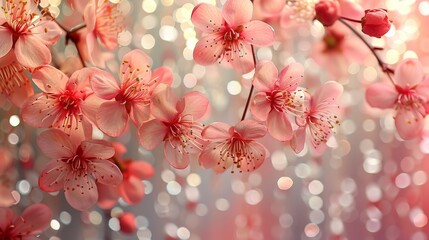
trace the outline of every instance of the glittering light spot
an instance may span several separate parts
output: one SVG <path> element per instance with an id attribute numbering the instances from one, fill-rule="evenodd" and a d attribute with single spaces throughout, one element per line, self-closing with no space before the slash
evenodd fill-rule
<path id="1" fill-rule="evenodd" d="M 375 174 L 381 171 L 382 166 L 381 163 L 380 159 L 376 158 L 368 157 L 370 158 L 366 158 L 363 164 L 363 166 L 364 170 L 368 173 Z"/>
<path id="2" fill-rule="evenodd" d="M 127 46 L 131 44 L 132 40 L 132 36 L 131 32 L 127 31 L 123 31 L 118 34 L 118 44 L 122 46 Z"/>
<path id="3" fill-rule="evenodd" d="M 70 224 L 72 219 L 70 214 L 68 212 L 62 211 L 60 214 L 60 220 L 63 224 L 67 225 Z"/>
<path id="4" fill-rule="evenodd" d="M 251 205 L 256 205 L 261 201 L 263 197 L 262 192 L 256 191 L 258 190 L 250 190 L 246 192 L 245 197 L 246 202 Z"/>
<path id="5" fill-rule="evenodd" d="M 418 57 L 417 53 L 413 51 L 409 50 L 405 52 L 403 56 L 403 59 L 408 59 L 412 58 L 413 59 L 417 59 Z"/>
<path id="6" fill-rule="evenodd" d="M 342 221 L 340 220 L 342 219 L 337 218 L 333 218 L 330 224 L 330 229 L 332 233 L 337 235 L 341 234 L 344 230 L 344 225 Z"/>
<path id="7" fill-rule="evenodd" d="M 161 27 L 159 31 L 159 34 L 162 40 L 170 42 L 172 42 L 176 41 L 177 37 L 178 37 L 178 33 L 177 29 L 172 26 L 166 25 L 165 25 Z"/>
<path id="8" fill-rule="evenodd" d="M 90 211 L 89 218 L 90 222 L 95 225 L 99 225 L 101 224 L 103 219 L 100 213 L 96 211 L 92 211 L 91 213 Z"/>
<path id="9" fill-rule="evenodd" d="M 155 28 L 157 26 L 158 20 L 154 15 L 147 15 L 149 16 L 145 16 L 142 20 L 142 25 L 144 29 L 149 30 Z"/>
<path id="10" fill-rule="evenodd" d="M 239 194 L 243 194 L 245 191 L 245 184 L 240 180 L 236 179 L 235 181 L 234 179 L 231 185 L 231 187 L 234 193 Z"/>
<path id="11" fill-rule="evenodd" d="M 190 232 L 187 228 L 183 227 L 181 227 L 177 229 L 177 235 L 179 238 L 183 240 L 191 238 L 190 237 Z"/>
<path id="12" fill-rule="evenodd" d="M 227 85 L 227 91 L 232 95 L 238 95 L 241 91 L 242 89 L 241 84 L 237 81 L 230 81 Z"/>
<path id="13" fill-rule="evenodd" d="M 175 176 L 173 172 L 167 169 L 165 170 L 161 173 L 161 179 L 166 183 L 170 182 L 171 181 L 175 180 Z"/>
<path id="14" fill-rule="evenodd" d="M 293 217 L 291 215 L 287 214 L 282 214 L 281 216 L 280 214 L 279 220 L 279 224 L 280 222 L 281 227 L 285 228 L 289 228 L 292 225 L 293 221 Z"/>
<path id="15" fill-rule="evenodd" d="M 118 231 L 120 230 L 120 226 L 119 221 L 117 218 L 110 218 L 109 222 L 108 220 L 108 225 L 110 229 L 114 231 Z"/>
<path id="16" fill-rule="evenodd" d="M 277 182 L 278 188 L 281 190 L 287 190 L 291 188 L 293 184 L 293 180 L 291 178 L 287 177 L 280 177 Z"/>
<path id="17" fill-rule="evenodd" d="M 172 237 L 176 237 L 177 235 L 177 229 L 178 229 L 176 225 L 172 223 L 167 223 L 164 227 L 165 232 L 170 236 Z"/>
<path id="18" fill-rule="evenodd" d="M 304 232 L 307 237 L 315 237 L 319 234 L 320 230 L 318 226 L 317 225 L 313 223 L 310 223 L 306 225 L 304 229 Z"/>
<path id="19" fill-rule="evenodd" d="M 60 229 L 60 224 L 57 220 L 53 219 L 52 219 L 50 223 L 50 227 L 54 230 L 56 230 L 56 231 Z"/>
<path id="20" fill-rule="evenodd" d="M 220 211 L 225 211 L 229 209 L 229 204 L 228 200 L 224 199 L 225 198 L 221 198 L 217 200 L 216 200 L 215 204 L 217 209 Z"/>
<path id="21" fill-rule="evenodd" d="M 157 3 L 153 0 L 143 0 L 142 5 L 142 9 L 147 13 L 151 13 L 155 12 L 155 11 L 157 7 Z"/>
<path id="22" fill-rule="evenodd" d="M 310 182 L 308 186 L 309 192 L 314 195 L 318 195 L 323 192 L 324 188 L 323 184 L 318 180 L 314 180 Z"/>
<path id="23" fill-rule="evenodd" d="M 167 188 L 166 186 L 168 193 L 170 193 L 172 195 L 178 195 L 181 191 L 181 187 L 179 183 L 175 181 L 169 181 L 171 182 L 167 183 Z"/>
<path id="24" fill-rule="evenodd" d="M 283 170 L 286 168 L 288 163 L 286 155 L 283 151 L 277 150 L 273 152 L 271 156 L 271 161 L 274 168 L 275 169 L 279 171 Z"/>
<path id="25" fill-rule="evenodd" d="M 142 36 L 141 40 L 141 44 L 144 49 L 152 49 L 155 45 L 155 38 L 150 34 L 146 34 Z"/>
<path id="26" fill-rule="evenodd" d="M 17 183 L 17 188 L 19 192 L 23 195 L 27 195 L 30 191 L 31 190 L 31 186 L 29 182 L 26 180 L 22 180 Z"/>
<path id="27" fill-rule="evenodd" d="M 395 179 L 395 183 L 398 188 L 405 188 L 409 186 L 411 181 L 410 176 L 406 173 L 400 173 Z"/>
<path id="28" fill-rule="evenodd" d="M 423 209 L 417 208 L 415 208 L 411 210 L 409 215 L 410 219 L 415 226 L 421 228 L 427 225 L 428 219 L 427 217 L 422 210 Z"/>
<path id="29" fill-rule="evenodd" d="M 311 196 L 308 201 L 308 205 L 309 205 L 311 209 L 316 210 L 321 209 L 323 206 L 323 199 L 318 196 Z"/>
<path id="30" fill-rule="evenodd" d="M 19 136 L 17 134 L 13 133 L 12 133 L 8 135 L 8 142 L 13 145 L 16 145 L 19 141 Z"/>
<path id="31" fill-rule="evenodd" d="M 424 171 L 420 170 L 416 172 L 412 175 L 412 179 L 414 184 L 419 186 L 425 184 L 427 181 L 427 175 Z"/>
<path id="32" fill-rule="evenodd" d="M 12 115 L 11 117 L 10 115 L 9 121 L 10 125 L 14 127 L 18 126 L 20 124 L 20 120 L 18 116 L 16 115 Z"/>
<path id="33" fill-rule="evenodd" d="M 418 7 L 420 14 L 424 16 L 428 16 L 429 14 L 429 2 L 427 1 L 424 1 L 420 2 L 420 3 Z"/>
<path id="34" fill-rule="evenodd" d="M 375 219 L 369 219 L 366 223 L 366 227 L 367 231 L 373 233 L 378 232 L 381 228 L 381 224 L 379 220 Z"/>
<path id="35" fill-rule="evenodd" d="M 399 58 L 399 54 L 397 50 L 393 49 L 389 49 L 386 53 L 386 60 L 388 64 L 394 64 L 398 62 Z"/>
<path id="36" fill-rule="evenodd" d="M 150 194 L 153 190 L 153 186 L 151 182 L 147 180 L 144 180 L 142 181 L 145 187 L 144 189 L 145 195 L 146 195 Z"/>
<path id="37" fill-rule="evenodd" d="M 200 216 L 204 216 L 207 215 L 208 211 L 208 208 L 203 204 L 198 204 L 195 210 L 196 215 Z"/>
<path id="38" fill-rule="evenodd" d="M 379 186 L 375 184 L 371 184 L 366 187 L 366 195 L 368 200 L 372 202 L 377 202 L 381 200 L 382 196 L 382 192 Z"/>
<path id="39" fill-rule="evenodd" d="M 197 202 L 199 199 L 199 192 L 197 188 L 193 187 L 188 187 L 185 189 L 185 193 L 188 200 L 192 202 Z"/>
<path id="40" fill-rule="evenodd" d="M 314 210 L 310 212 L 309 217 L 309 218 L 312 223 L 319 224 L 323 222 L 325 218 L 325 216 L 323 212 L 324 211 L 318 210 Z"/>
<path id="41" fill-rule="evenodd" d="M 185 87 L 189 88 L 193 88 L 197 84 L 198 80 L 194 74 L 189 73 L 184 76 L 183 82 L 185 86 Z"/>
<path id="42" fill-rule="evenodd" d="M 304 163 L 299 163 L 295 168 L 295 174 L 300 178 L 306 178 L 310 175 L 311 171 L 311 169 L 308 165 Z"/>

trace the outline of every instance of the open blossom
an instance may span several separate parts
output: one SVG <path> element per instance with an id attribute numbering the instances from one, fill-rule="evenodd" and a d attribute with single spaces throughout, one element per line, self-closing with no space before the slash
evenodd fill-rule
<path id="1" fill-rule="evenodd" d="M 0 57 L 2 57 L 9 53 L 12 49 L 15 53 L 17 61 L 26 68 L 34 68 L 51 63 L 51 54 L 49 49 L 47 46 L 54 44 L 59 38 L 61 34 L 61 29 L 47 16 L 37 14 L 37 6 L 32 1 L 22 0 L 3 0 L 0 12 Z"/>
<path id="2" fill-rule="evenodd" d="M 203 151 L 199 158 L 200 165 L 205 168 L 212 168 L 215 172 L 220 173 L 224 172 L 228 168 L 232 167 L 231 171 L 232 173 L 236 170 L 240 172 L 250 172 L 260 167 L 264 160 L 269 156 L 269 152 L 263 145 L 255 140 L 266 135 L 267 130 L 266 126 L 253 120 L 243 120 L 235 126 L 231 126 L 225 123 L 220 122 L 216 122 L 203 129 L 202 136 L 211 142 Z"/>
<path id="3" fill-rule="evenodd" d="M 111 3 L 110 1 L 102 0 L 92 0 L 87 3 L 83 13 L 85 22 L 87 27 L 85 37 L 86 49 L 88 54 L 85 54 L 90 62 L 100 67 L 104 67 L 105 55 L 99 45 L 99 41 L 102 46 L 108 50 L 115 50 L 118 46 L 118 34 L 125 28 L 122 14 L 119 9 L 119 4 Z M 82 4 L 77 1 L 78 6 Z"/>
<path id="4" fill-rule="evenodd" d="M 25 102 L 22 109 L 22 116 L 24 121 L 33 127 L 44 128 L 60 128 L 68 132 L 84 130 L 83 128 L 93 121 L 92 116 L 95 115 L 95 107 L 98 103 L 98 99 L 94 96 L 89 84 L 89 77 L 92 72 L 90 68 L 85 68 L 78 71 L 74 72 L 70 78 L 57 69 L 51 66 L 44 66 L 36 70 L 33 74 L 33 81 L 43 92 L 34 95 Z"/>
<path id="5" fill-rule="evenodd" d="M 97 202 L 98 196 L 97 187 L 96 183 L 108 185 L 117 185 L 121 183 L 122 179 L 122 175 L 118 167 L 109 160 L 115 153 L 114 149 L 108 142 L 101 140 L 87 140 L 72 138 L 60 130 L 52 129 L 41 133 L 36 141 L 44 154 L 52 159 L 45 167 L 41 173 L 39 179 L 39 186 L 43 191 L 50 192 L 58 191 L 64 189 L 67 202 L 73 207 L 79 210 L 86 210 L 92 206 Z"/>
<path id="6" fill-rule="evenodd" d="M 293 135 L 292 125 L 287 114 L 298 115 L 303 113 L 304 92 L 297 88 L 303 77 L 304 69 L 301 64 L 291 64 L 283 69 L 279 74 L 275 65 L 271 62 L 261 62 L 257 67 L 253 83 L 255 87 L 259 92 L 254 96 L 250 110 L 255 118 L 260 121 L 267 121 L 268 132 L 275 138 L 280 141 L 286 141 L 291 139 Z"/>
<path id="7" fill-rule="evenodd" d="M 274 32 L 271 26 L 261 21 L 255 20 L 251 21 L 253 9 L 252 1 L 248 0 L 228 0 L 225 4 L 222 10 L 205 3 L 198 4 L 194 9 L 191 17 L 193 24 L 205 34 L 196 45 L 193 54 L 194 59 L 198 64 L 207 65 L 217 62 L 223 62 L 231 66 L 235 69 L 243 73 L 251 71 L 254 67 L 251 49 L 251 45 L 261 47 L 271 45 L 274 41 Z"/>
<path id="8" fill-rule="evenodd" d="M 114 206 L 118 198 L 121 197 L 127 204 L 138 204 L 143 198 L 145 196 L 143 180 L 153 177 L 154 173 L 154 169 L 151 164 L 144 161 L 136 161 L 129 159 L 123 159 L 122 156 L 126 151 L 126 147 L 119 143 L 114 143 L 113 146 L 115 150 L 115 154 L 112 161 L 118 166 L 123 176 L 123 181 L 117 186 L 98 185 L 99 196 L 98 205 L 102 208 L 110 208 Z"/>
<path id="9" fill-rule="evenodd" d="M 389 82 L 382 82 L 371 84 L 366 91 L 366 98 L 369 104 L 373 107 L 384 109 L 395 108 L 395 125 L 399 135 L 404 139 L 409 139 L 417 137 L 422 131 L 424 124 L 424 119 L 427 114 L 425 107 L 429 100 L 429 78 L 424 78 L 423 68 L 420 62 L 415 59 L 406 59 L 398 64 L 393 77 L 395 83 L 393 84 Z"/>
<path id="10" fill-rule="evenodd" d="M 297 153 L 302 152 L 307 134 L 309 140 L 311 149 L 315 150 L 318 153 L 323 152 L 325 144 L 333 132 L 335 125 L 339 125 L 339 120 L 338 116 L 340 109 L 338 103 L 339 98 L 343 91 L 343 87 L 339 83 L 332 81 L 328 81 L 321 86 L 307 102 L 305 111 L 303 116 L 295 118 L 299 127 L 295 132 L 295 134 L 290 143 L 293 150 Z"/>
<path id="11" fill-rule="evenodd" d="M 160 83 L 170 84 L 172 81 L 172 74 L 170 70 L 164 67 L 159 68 L 152 73 L 150 67 L 150 58 L 142 50 L 134 50 L 123 56 L 120 72 L 120 83 L 118 83 L 112 75 L 106 72 L 99 70 L 92 75 L 91 80 L 91 85 L 96 95 L 103 99 L 108 100 L 102 103 L 96 114 L 96 123 L 101 130 L 108 135 L 115 137 L 121 135 L 125 130 L 128 123 L 129 116 L 138 128 L 142 122 L 150 118 L 150 107 L 151 97 L 154 90 Z"/>
<path id="12" fill-rule="evenodd" d="M 170 87 L 164 87 L 157 89 L 152 98 L 151 107 L 151 112 L 155 119 L 149 120 L 143 123 L 139 129 L 139 140 L 141 145 L 145 148 L 151 150 L 158 146 L 164 140 L 164 149 L 165 157 L 173 167 L 180 169 L 186 168 L 189 165 L 191 154 L 199 154 L 204 147 L 206 143 L 201 137 L 201 133 L 203 126 L 198 120 L 202 118 L 207 111 L 208 105 L 208 98 L 199 92 L 195 91 L 186 94 L 179 100 Z"/>
<path id="13" fill-rule="evenodd" d="M 52 213 L 49 207 L 43 204 L 33 204 L 26 208 L 20 216 L 16 217 L 14 213 L 11 209 L 7 208 L 0 208 L 0 239 L 8 240 L 39 239 L 34 236 L 42 233 L 43 230 L 49 226 L 52 217 Z"/>

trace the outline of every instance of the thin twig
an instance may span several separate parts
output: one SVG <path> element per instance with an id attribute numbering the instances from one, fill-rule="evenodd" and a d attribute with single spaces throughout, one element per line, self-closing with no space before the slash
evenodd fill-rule
<path id="1" fill-rule="evenodd" d="M 243 114 L 241 120 L 243 121 L 245 119 L 246 115 L 250 102 L 250 100 L 252 96 L 254 88 L 253 84 L 253 80 L 252 82 L 252 84 L 246 103 L 245 108 L 243 112 Z M 256 69 L 256 55 L 254 50 L 254 46 L 252 44 L 251 46 L 252 54 L 253 57 L 253 61 L 255 69 Z M 256 75 L 256 72 L 255 73 Z"/>

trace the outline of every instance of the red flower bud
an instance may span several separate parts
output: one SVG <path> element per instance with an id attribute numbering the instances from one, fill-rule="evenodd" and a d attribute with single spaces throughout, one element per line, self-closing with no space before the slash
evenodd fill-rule
<path id="1" fill-rule="evenodd" d="M 370 36 L 379 38 L 381 37 L 388 32 L 391 26 L 391 24 L 387 14 L 386 10 L 380 9 L 372 9 L 370 10 L 366 10 L 365 12 L 365 16 L 363 17 L 361 21 L 362 27 L 362 32 Z"/>
<path id="2" fill-rule="evenodd" d="M 338 2 L 329 0 L 322 0 L 315 5 L 316 19 L 321 22 L 324 26 L 329 26 L 333 25 L 338 18 L 339 13 L 339 6 Z"/>
<path id="3" fill-rule="evenodd" d="M 128 212 L 125 212 L 118 217 L 118 218 L 120 225 L 120 229 L 123 233 L 130 234 L 134 233 L 135 232 L 137 227 L 136 226 L 135 217 L 132 213 Z"/>

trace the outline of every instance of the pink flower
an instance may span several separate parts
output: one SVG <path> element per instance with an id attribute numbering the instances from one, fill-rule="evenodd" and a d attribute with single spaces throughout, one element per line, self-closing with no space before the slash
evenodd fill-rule
<path id="1" fill-rule="evenodd" d="M 386 10 L 382 9 L 372 9 L 368 10 L 365 10 L 365 15 L 361 20 L 362 28 L 362 32 L 370 36 L 380 38 L 384 35 L 390 30 L 391 24 L 388 16 Z"/>
<path id="2" fill-rule="evenodd" d="M 334 24 L 338 18 L 339 16 L 339 3 L 335 0 L 322 0 L 315 5 L 315 10 L 316 14 L 315 18 L 319 21 L 325 26 L 330 26 Z"/>
<path id="3" fill-rule="evenodd" d="M 0 94 L 4 95 L 12 102 L 19 107 L 22 107 L 23 104 L 28 97 L 34 94 L 34 91 L 27 75 L 25 74 L 23 66 L 17 62 L 14 51 L 10 51 L 6 55 L 0 58 Z"/>
<path id="4" fill-rule="evenodd" d="M 194 9 L 192 15 L 192 23 L 205 34 L 196 45 L 193 54 L 194 59 L 198 64 L 205 65 L 213 64 L 217 61 L 226 63 L 241 72 L 246 73 L 252 70 L 254 67 L 251 49 L 251 45 L 261 47 L 271 45 L 274 41 L 274 31 L 271 26 L 261 21 L 256 20 L 251 21 L 253 9 L 252 1 L 248 0 L 228 0 L 225 4 L 222 10 L 208 4 L 202 3 L 197 5 Z"/>
<path id="5" fill-rule="evenodd" d="M 128 234 L 134 234 L 137 228 L 134 214 L 130 212 L 123 212 L 118 218 L 121 232 Z"/>
<path id="6" fill-rule="evenodd" d="M 125 130 L 128 123 L 129 116 L 138 128 L 142 122 L 150 118 L 150 102 L 151 96 L 155 88 L 161 83 L 171 84 L 172 80 L 172 74 L 170 70 L 164 67 L 158 69 L 151 73 L 150 65 L 151 59 L 145 53 L 140 50 L 133 50 L 125 55 L 122 60 L 120 75 L 120 83 L 119 85 L 112 75 L 106 72 L 100 70 L 91 76 L 91 85 L 95 94 L 101 98 L 109 101 L 102 103 L 96 114 L 96 122 L 99 128 L 105 133 L 110 136 L 116 137 L 122 134 Z"/>
<path id="7" fill-rule="evenodd" d="M 304 146 L 306 135 L 306 130 L 309 140 L 311 149 L 318 153 L 323 151 L 326 142 L 332 133 L 335 125 L 339 124 L 338 116 L 340 109 L 338 103 L 339 98 L 343 91 L 343 87 L 339 83 L 332 81 L 328 81 L 321 86 L 310 98 L 306 107 L 305 113 L 300 117 L 295 118 L 299 127 L 295 132 L 295 134 L 290 143 L 293 150 L 297 153 L 301 152 Z"/>
<path id="8" fill-rule="evenodd" d="M 33 72 L 33 81 L 43 92 L 30 97 L 24 104 L 22 110 L 22 116 L 24 121 L 33 127 L 44 128 L 61 128 L 65 131 L 69 132 L 78 131 L 83 131 L 85 127 L 91 127 L 89 124 L 95 120 L 91 118 L 95 113 L 96 106 L 99 104 L 97 99 L 89 86 L 89 76 L 94 70 L 87 68 L 77 71 L 69 78 L 63 73 L 57 69 L 51 66 L 44 66 Z"/>
<path id="9" fill-rule="evenodd" d="M 49 226 L 52 216 L 51 211 L 49 207 L 43 204 L 33 204 L 25 209 L 21 216 L 16 217 L 12 210 L 8 208 L 0 208 L 0 239 L 11 240 L 34 239 L 39 239 L 34 236 L 42 233 L 43 230 Z"/>
<path id="10" fill-rule="evenodd" d="M 398 64 L 393 78 L 395 82 L 395 85 L 389 82 L 383 82 L 371 84 L 366 91 L 366 98 L 369 104 L 373 107 L 384 109 L 394 108 L 396 112 L 395 117 L 395 125 L 400 136 L 404 139 L 411 139 L 417 137 L 422 131 L 424 124 L 424 119 L 426 115 L 425 106 L 429 100 L 429 78 L 424 78 L 423 68 L 420 62 L 415 59 L 406 59 Z"/>
<path id="11" fill-rule="evenodd" d="M 143 198 L 145 194 L 144 191 L 144 185 L 141 180 L 152 178 L 154 174 L 154 170 L 151 164 L 144 161 L 134 161 L 130 159 L 122 159 L 122 154 L 126 152 L 125 146 L 119 143 L 114 143 L 113 145 L 115 149 L 115 155 L 113 158 L 113 162 L 118 166 L 121 171 L 123 176 L 123 180 L 119 186 L 115 187 L 108 186 L 104 185 L 98 188 L 99 192 L 99 198 L 98 203 L 100 207 L 105 208 L 110 208 L 114 206 L 119 196 L 122 197 L 125 202 L 131 205 L 139 203 Z"/>
<path id="12" fill-rule="evenodd" d="M 296 90 L 303 77 L 304 69 L 301 64 L 292 64 L 284 68 L 279 74 L 275 65 L 271 62 L 261 62 L 257 67 L 253 84 L 259 92 L 254 96 L 250 110 L 257 121 L 267 121 L 268 131 L 274 138 L 280 141 L 287 141 L 291 139 L 293 135 L 292 126 L 288 116 L 288 112 L 294 115 L 303 113 L 304 94 L 302 90 Z"/>
<path id="13" fill-rule="evenodd" d="M 201 137 L 201 133 L 203 125 L 197 121 L 202 118 L 206 112 L 208 107 L 208 99 L 202 94 L 195 91 L 188 93 L 182 98 L 178 99 L 170 87 L 163 86 L 154 93 L 151 104 L 151 112 L 155 119 L 149 120 L 143 123 L 139 129 L 139 140 L 141 145 L 145 148 L 151 150 L 158 146 L 164 140 L 164 151 L 165 157 L 173 167 L 180 169 L 186 168 L 189 163 L 191 154 L 199 154 L 204 147 L 206 143 Z"/>
<path id="14" fill-rule="evenodd" d="M 124 18 L 119 9 L 119 5 L 103 0 L 91 0 L 86 6 L 84 10 L 84 19 L 87 26 L 86 38 L 86 42 L 89 60 L 91 63 L 104 68 L 104 61 L 102 61 L 103 52 L 99 46 L 98 40 L 100 41 L 102 46 L 108 50 L 115 50 L 118 46 L 117 39 L 120 32 L 125 28 L 124 23 Z"/>
<path id="15" fill-rule="evenodd" d="M 49 49 L 47 46 L 52 45 L 58 40 L 62 32 L 60 28 L 52 21 L 48 20 L 49 17 L 36 14 L 37 8 L 35 4 L 31 1 L 15 0 L 10 0 L 6 1 L 2 1 L 3 5 L 0 11 L 0 57 L 3 57 L 13 49 L 15 53 L 17 61 L 26 68 L 34 68 L 51 63 L 51 54 Z"/>
<path id="16" fill-rule="evenodd" d="M 269 156 L 269 151 L 261 144 L 254 140 L 263 137 L 267 131 L 267 126 L 252 120 L 243 120 L 233 127 L 225 123 L 219 122 L 214 123 L 203 129 L 202 136 L 206 139 L 212 141 L 202 152 L 199 157 L 200 165 L 205 168 L 212 168 L 216 173 L 221 173 L 232 166 L 231 172 L 234 173 L 236 167 L 239 172 L 249 172 L 254 170 L 261 166 L 265 159 Z"/>
<path id="17" fill-rule="evenodd" d="M 109 185 L 117 185 L 121 183 L 122 179 L 122 175 L 117 166 L 108 160 L 115 154 L 114 149 L 108 142 L 101 140 L 86 140 L 71 138 L 66 134 L 60 130 L 52 129 L 41 133 L 36 141 L 44 154 L 52 159 L 45 167 L 41 173 L 39 179 L 39 186 L 43 191 L 50 192 L 58 191 L 64 189 L 67 202 L 74 208 L 82 211 L 88 209 L 96 203 L 98 198 L 97 185 L 95 183 Z"/>
<path id="18" fill-rule="evenodd" d="M 77 10 L 79 12 L 83 12 L 84 10 L 84 9 L 88 3 L 88 0 L 67 0 L 67 2 L 72 8 Z"/>

